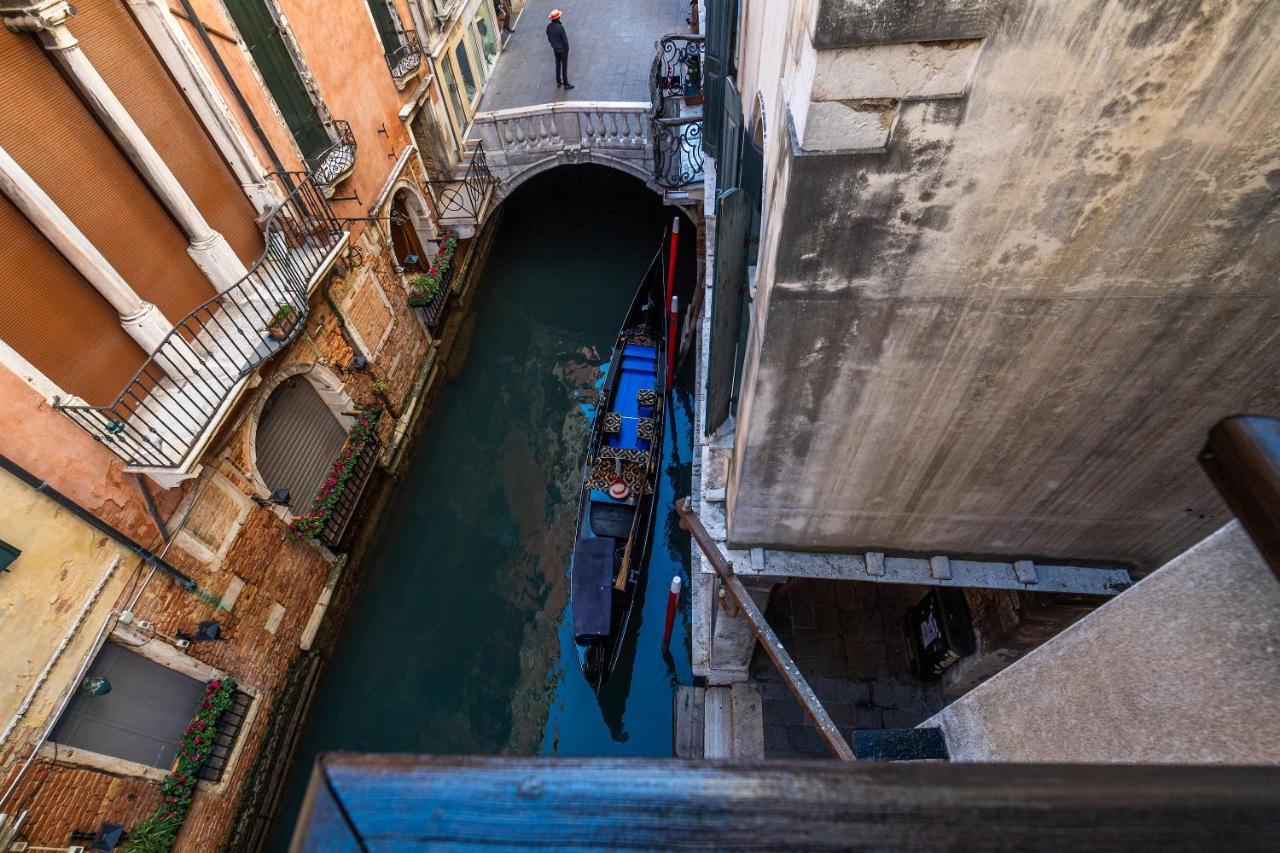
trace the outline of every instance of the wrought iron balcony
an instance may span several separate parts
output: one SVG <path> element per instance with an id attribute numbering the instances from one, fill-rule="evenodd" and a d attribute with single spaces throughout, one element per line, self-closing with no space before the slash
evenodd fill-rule
<path id="1" fill-rule="evenodd" d="M 313 182 L 322 186 L 331 186 L 353 172 L 357 150 L 356 140 L 348 122 L 344 120 L 333 120 L 330 124 L 334 143 L 314 158 L 305 159 L 305 165 Z"/>
<path id="2" fill-rule="evenodd" d="M 703 179 L 704 156 L 702 145 L 703 120 L 701 116 L 682 118 L 654 119 L 652 123 L 654 154 L 654 178 L 659 185 L 667 189 L 679 189 L 699 182 Z"/>
<path id="3" fill-rule="evenodd" d="M 476 145 L 472 158 L 462 178 L 454 180 L 439 180 L 426 182 L 436 208 L 440 224 L 450 228 L 473 227 L 481 222 L 492 198 L 496 180 L 489 168 L 483 145 Z"/>
<path id="4" fill-rule="evenodd" d="M 252 373 L 265 361 L 290 343 L 304 327 L 309 308 L 308 292 L 331 265 L 348 238 L 341 222 L 335 218 L 318 186 L 304 172 L 277 176 L 288 194 L 263 225 L 265 250 L 240 281 L 195 308 L 177 323 L 111 404 L 97 407 L 76 402 L 60 403 L 57 407 L 130 466 L 158 473 L 187 471 L 222 422 Z"/>
<path id="5" fill-rule="evenodd" d="M 673 98 L 684 99 L 679 106 L 687 108 L 701 105 L 703 93 L 703 73 L 705 54 L 705 45 L 703 35 L 667 35 L 656 43 L 656 52 L 651 71 L 651 101 L 654 105 L 656 117 L 670 117 L 669 106 Z"/>
<path id="6" fill-rule="evenodd" d="M 667 189 L 680 189 L 702 181 L 704 153 L 702 149 L 705 44 L 702 35 L 668 35 L 658 41 L 651 71 L 652 132 L 655 182 Z"/>
<path id="7" fill-rule="evenodd" d="M 413 30 L 398 31 L 402 43 L 400 47 L 393 51 L 384 54 L 392 77 L 398 81 L 404 80 L 418 71 L 422 62 L 422 47 L 418 34 Z"/>

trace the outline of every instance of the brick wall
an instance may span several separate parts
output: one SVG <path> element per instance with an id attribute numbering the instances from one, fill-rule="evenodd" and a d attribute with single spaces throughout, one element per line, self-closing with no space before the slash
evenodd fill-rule
<path id="1" fill-rule="evenodd" d="M 351 242 L 363 250 L 363 264 L 334 276 L 329 290 L 335 304 L 355 306 L 349 318 L 371 348 L 381 343 L 366 372 L 346 371 L 355 351 L 322 291 L 315 292 L 305 330 L 285 354 L 270 366 L 261 384 L 242 401 L 221 438 L 212 445 L 199 478 L 158 497 L 169 518 L 173 542 L 166 557 L 208 593 L 202 597 L 188 592 L 159 572 L 147 584 L 134 610 L 167 636 L 194 629 L 201 620 L 218 619 L 225 639 L 191 646 L 190 656 L 228 673 L 257 694 L 254 711 L 227 777 L 217 786 L 201 785 L 175 849 L 203 853 L 220 847 L 239 806 L 242 793 L 290 665 L 299 653 L 299 640 L 329 575 L 329 555 L 314 546 L 289 540 L 286 523 L 273 510 L 253 503 L 252 422 L 259 404 L 281 373 L 319 362 L 341 379 L 344 391 L 357 405 L 377 402 L 370 384 L 378 377 L 388 385 L 387 396 L 397 409 L 402 408 L 431 342 L 407 300 L 406 287 L 392 265 L 389 242 L 375 227 L 357 223 Z M 40 759 L 25 774 L 12 799 L 30 812 L 24 834 L 33 844 L 67 845 L 72 830 L 94 831 L 103 820 L 129 825 L 159 806 L 158 783 Z M 27 752 L 19 748 L 3 775 L 6 787 Z M 389 325 L 391 330 L 370 341 L 365 330 Z M 411 157 L 405 176 L 420 179 L 421 169 Z M 382 437 L 386 441 L 395 425 L 389 416 L 382 421 Z M 229 610 L 218 604 L 231 591 L 235 596 Z"/>

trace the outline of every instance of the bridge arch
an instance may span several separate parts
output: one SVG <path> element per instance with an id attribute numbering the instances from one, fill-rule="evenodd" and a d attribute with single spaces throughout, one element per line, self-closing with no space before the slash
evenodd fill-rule
<path id="1" fill-rule="evenodd" d="M 662 191 L 653 183 L 653 151 L 649 102 L 558 102 L 476 114 L 471 135 L 483 145 L 488 168 L 499 180 L 498 199 L 506 198 L 522 184 L 538 174 L 561 165 L 594 164 L 613 168 L 639 179 L 656 191 Z"/>

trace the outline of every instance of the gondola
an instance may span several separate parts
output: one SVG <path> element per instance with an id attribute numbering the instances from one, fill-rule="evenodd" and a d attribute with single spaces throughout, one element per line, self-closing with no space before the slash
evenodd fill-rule
<path id="1" fill-rule="evenodd" d="M 615 343 L 590 432 L 582 478 L 576 539 L 570 568 L 573 629 L 583 673 L 597 692 L 617 664 L 640 583 L 643 577 L 652 540 L 654 510 L 663 445 L 667 366 L 664 266 L 660 249 L 635 295 Z"/>

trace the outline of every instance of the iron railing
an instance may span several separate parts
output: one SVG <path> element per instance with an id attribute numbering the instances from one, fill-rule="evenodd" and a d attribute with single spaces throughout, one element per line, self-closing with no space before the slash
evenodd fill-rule
<path id="1" fill-rule="evenodd" d="M 705 42 L 701 35 L 667 35 L 656 42 L 656 53 L 651 70 L 652 133 L 655 183 L 667 189 L 679 189 L 701 181 L 703 176 L 703 88 L 705 60 Z"/>
<path id="2" fill-rule="evenodd" d="M 701 116 L 682 118 L 655 118 L 652 122 L 652 132 L 654 151 L 654 175 L 656 183 L 667 189 L 678 189 L 703 180 L 704 154 L 701 144 L 703 125 Z"/>
<path id="3" fill-rule="evenodd" d="M 475 150 L 464 176 L 458 180 L 438 180 L 426 182 L 435 204 L 438 216 L 443 220 L 469 217 L 479 221 L 482 210 L 495 181 L 494 177 L 488 166 L 484 147 L 480 144 Z"/>
<path id="4" fill-rule="evenodd" d="M 452 295 L 452 285 L 456 270 L 455 264 L 443 273 L 440 280 L 440 287 L 432 299 L 428 301 L 410 301 L 411 306 L 422 309 L 423 319 L 429 329 L 434 330 L 443 314 L 447 303 Z"/>
<path id="5" fill-rule="evenodd" d="M 284 202 L 269 215 L 263 227 L 265 250 L 240 281 L 196 307 L 174 326 L 111 404 L 104 406 L 69 404 L 56 406 L 130 466 L 174 469 L 182 467 L 191 451 L 200 444 L 238 383 L 297 336 L 308 314 L 308 285 L 329 260 L 345 232 L 320 191 L 306 173 L 276 175 L 288 192 Z"/>
<path id="6" fill-rule="evenodd" d="M 384 54 L 391 74 L 397 80 L 402 80 L 414 73 L 420 68 L 422 60 L 422 47 L 418 34 L 413 29 L 398 31 L 402 45 L 393 51 Z"/>
<path id="7" fill-rule="evenodd" d="M 666 36 L 656 42 L 656 52 L 651 71 L 651 99 L 656 117 L 671 117 L 665 108 L 672 98 L 682 98 L 687 105 L 699 105 L 703 94 L 703 73 L 705 54 L 704 36 L 676 34 Z"/>
<path id="8" fill-rule="evenodd" d="M 376 432 L 376 421 L 356 456 L 351 477 L 341 492 L 331 514 L 317 538 L 322 544 L 332 549 L 337 549 L 343 540 L 364 490 L 376 466 L 381 447 Z"/>
<path id="9" fill-rule="evenodd" d="M 357 151 L 357 143 L 349 123 L 344 120 L 334 120 L 329 123 L 334 141 L 330 146 L 314 158 L 306 158 L 304 162 L 311 179 L 317 184 L 327 186 L 335 183 L 353 170 Z"/>

